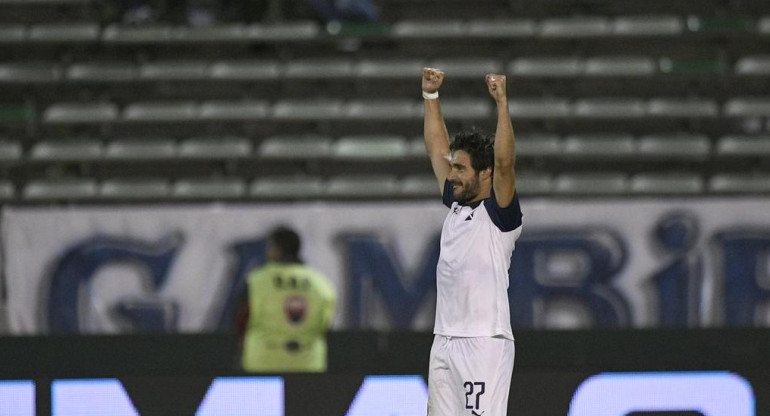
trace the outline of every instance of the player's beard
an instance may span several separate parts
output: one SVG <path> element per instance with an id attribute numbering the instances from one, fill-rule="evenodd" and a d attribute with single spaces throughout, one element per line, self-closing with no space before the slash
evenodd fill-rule
<path id="1" fill-rule="evenodd" d="M 458 182 L 462 185 L 462 189 L 458 193 L 457 188 L 453 189 L 453 196 L 456 201 L 461 204 L 465 204 L 469 202 L 474 200 L 478 195 L 480 191 L 479 175 L 475 174 L 468 182 Z M 456 185 L 453 181 L 452 186 Z"/>

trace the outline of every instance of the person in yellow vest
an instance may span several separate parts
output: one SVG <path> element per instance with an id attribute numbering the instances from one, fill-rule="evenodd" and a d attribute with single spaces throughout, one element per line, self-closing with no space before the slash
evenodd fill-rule
<path id="1" fill-rule="evenodd" d="M 243 342 L 242 364 L 244 371 L 264 373 L 303 372 L 324 372 L 327 368 L 327 346 L 326 335 L 331 323 L 336 305 L 336 292 L 331 283 L 321 274 L 302 262 L 299 255 L 301 244 L 298 234 L 288 227 L 280 226 L 270 233 L 267 243 L 267 263 L 251 272 L 247 278 L 249 314 Z"/>

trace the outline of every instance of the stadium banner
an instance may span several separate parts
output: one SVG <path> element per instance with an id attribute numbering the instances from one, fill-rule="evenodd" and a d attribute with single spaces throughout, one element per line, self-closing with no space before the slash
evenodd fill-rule
<path id="1" fill-rule="evenodd" d="M 447 210 L 438 200 L 383 203 L 366 202 L 293 204 L 243 204 L 51 207 L 5 206 L 2 217 L 4 268 L 9 329 L 14 334 L 69 333 L 192 332 L 229 330 L 247 272 L 265 261 L 264 238 L 273 227 L 282 223 L 296 228 L 303 238 L 302 257 L 330 278 L 339 292 L 334 329 L 431 329 L 435 304 L 435 268 L 440 230 Z M 510 292 L 512 320 L 515 328 L 618 328 L 767 326 L 770 310 L 770 198 L 597 199 L 524 199 L 524 228 L 513 257 Z"/>

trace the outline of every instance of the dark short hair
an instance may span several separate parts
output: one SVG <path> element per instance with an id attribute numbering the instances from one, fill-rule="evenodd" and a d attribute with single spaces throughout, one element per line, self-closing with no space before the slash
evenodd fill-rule
<path id="1" fill-rule="evenodd" d="M 301 241 L 299 235 L 291 228 L 282 225 L 275 228 L 270 234 L 268 238 L 270 243 L 277 247 L 281 252 L 281 256 L 283 261 L 300 262 L 299 254 L 301 247 Z"/>
<path id="2" fill-rule="evenodd" d="M 450 152 L 454 152 L 457 150 L 462 150 L 468 153 L 471 161 L 471 165 L 476 172 L 489 168 L 494 169 L 494 136 L 485 134 L 474 128 L 472 129 L 463 131 L 456 134 L 450 146 Z"/>

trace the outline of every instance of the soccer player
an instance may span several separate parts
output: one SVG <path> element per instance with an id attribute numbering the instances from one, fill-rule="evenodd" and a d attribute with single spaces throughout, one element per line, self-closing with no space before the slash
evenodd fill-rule
<path id="1" fill-rule="evenodd" d="M 495 136 L 486 136 L 474 130 L 457 133 L 450 144 L 437 93 L 444 80 L 444 73 L 438 69 L 424 68 L 422 78 L 424 105 L 424 136 L 427 152 L 445 204 L 449 209 L 441 234 L 440 256 L 437 267 L 437 303 L 433 343 L 430 355 L 428 384 L 429 388 L 428 416 L 506 416 L 515 351 L 507 292 L 510 261 L 515 242 L 521 233 L 522 216 L 515 188 L 515 161 L 514 136 L 507 101 L 505 75 L 487 74 L 485 80 L 489 93 L 496 103 L 497 124 Z"/>
<path id="2" fill-rule="evenodd" d="M 248 289 L 249 314 L 243 348 L 242 364 L 245 371 L 266 373 L 289 372 L 324 372 L 327 367 L 327 351 L 326 334 L 332 319 L 336 303 L 336 293 L 326 278 L 301 262 L 299 255 L 301 241 L 296 232 L 289 228 L 281 226 L 272 231 L 268 238 L 267 247 L 268 263 L 250 273 L 247 279 Z"/>

